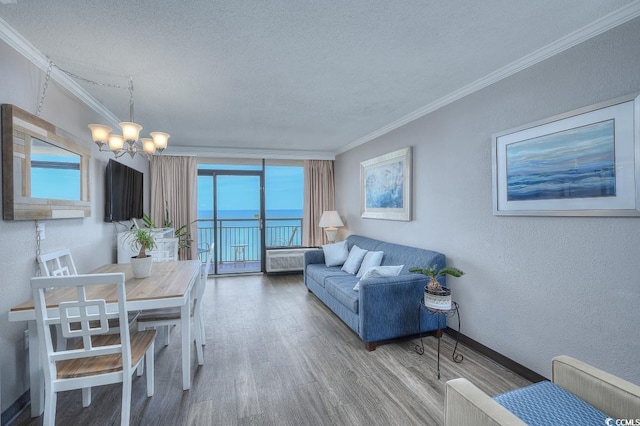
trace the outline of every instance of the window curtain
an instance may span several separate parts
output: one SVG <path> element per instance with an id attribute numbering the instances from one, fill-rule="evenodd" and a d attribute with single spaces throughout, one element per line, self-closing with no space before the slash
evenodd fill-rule
<path id="1" fill-rule="evenodd" d="M 323 231 L 318 225 L 323 212 L 329 210 L 335 210 L 334 205 L 335 196 L 334 172 L 333 168 L 334 164 L 332 160 L 304 160 L 304 197 L 303 220 L 303 237 L 302 244 L 308 246 L 318 246 L 326 243 L 326 238 Z"/>
<path id="2" fill-rule="evenodd" d="M 150 166 L 151 182 L 151 203 L 150 216 L 156 226 L 163 227 L 168 219 L 171 223 L 171 227 L 177 230 L 184 226 L 184 234 L 180 240 L 179 260 L 197 259 L 197 203 L 197 161 L 195 157 L 179 156 L 153 156 Z"/>

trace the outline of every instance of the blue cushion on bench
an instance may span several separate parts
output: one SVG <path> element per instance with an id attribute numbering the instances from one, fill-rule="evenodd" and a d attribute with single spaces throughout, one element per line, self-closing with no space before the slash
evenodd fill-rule
<path id="1" fill-rule="evenodd" d="M 551 382 L 545 381 L 511 391 L 492 398 L 531 426 L 552 426 L 599 425 L 606 425 L 605 420 L 610 417 L 564 389 Z"/>

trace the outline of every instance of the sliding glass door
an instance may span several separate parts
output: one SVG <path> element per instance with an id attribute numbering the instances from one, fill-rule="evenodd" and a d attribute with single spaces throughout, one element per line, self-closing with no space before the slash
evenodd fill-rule
<path id="1" fill-rule="evenodd" d="M 214 241 L 215 245 L 214 274 L 228 274 L 258 272 L 263 271 L 264 235 L 264 197 L 262 189 L 264 185 L 264 175 L 261 171 L 213 170 L 200 170 L 198 178 L 198 189 L 199 249 L 204 250 Z"/>

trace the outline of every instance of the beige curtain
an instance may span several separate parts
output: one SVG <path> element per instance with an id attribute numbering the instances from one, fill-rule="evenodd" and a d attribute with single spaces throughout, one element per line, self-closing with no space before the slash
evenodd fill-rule
<path id="1" fill-rule="evenodd" d="M 326 238 L 322 229 L 318 226 L 322 213 L 327 210 L 335 210 L 334 205 L 334 192 L 335 188 L 334 181 L 333 160 L 304 160 L 304 196 L 303 219 L 303 227 L 302 244 L 308 246 L 318 246 L 327 243 Z"/>
<path id="2" fill-rule="evenodd" d="M 167 212 L 174 230 L 186 225 L 187 233 L 186 237 L 189 247 L 185 247 L 185 241 L 181 241 L 183 246 L 179 252 L 179 259 L 197 259 L 197 179 L 197 161 L 195 157 L 177 156 L 154 156 L 150 164 L 151 184 L 151 202 L 150 217 L 157 226 L 164 226 Z"/>

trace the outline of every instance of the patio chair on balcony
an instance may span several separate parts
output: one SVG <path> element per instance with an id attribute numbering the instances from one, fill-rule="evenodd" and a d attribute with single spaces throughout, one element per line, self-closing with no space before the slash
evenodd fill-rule
<path id="1" fill-rule="evenodd" d="M 278 237 L 273 239 L 271 242 L 270 246 L 275 247 L 289 247 L 293 245 L 293 242 L 295 238 L 298 229 L 296 226 L 291 234 L 288 240 L 287 240 L 283 237 Z"/>

